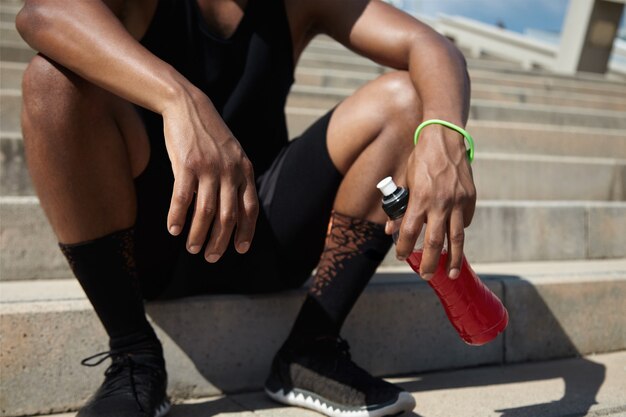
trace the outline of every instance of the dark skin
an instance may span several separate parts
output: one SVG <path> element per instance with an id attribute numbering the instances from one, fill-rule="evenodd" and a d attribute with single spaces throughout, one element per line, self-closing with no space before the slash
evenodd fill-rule
<path id="1" fill-rule="evenodd" d="M 175 178 L 167 227 L 171 234 L 180 234 L 193 198 L 197 194 L 187 249 L 196 254 L 208 239 L 205 257 L 209 263 L 218 261 L 234 232 L 236 250 L 244 254 L 252 242 L 259 205 L 255 188 L 253 167 L 240 145 L 213 106 L 210 99 L 166 63 L 156 57 L 136 42 L 148 28 L 157 0 L 80 0 L 67 7 L 66 3 L 47 0 L 27 0 L 15 23 L 27 43 L 50 59 L 36 57 L 24 80 L 25 106 L 23 124 L 31 174 L 42 205 L 61 243 L 80 242 L 132 224 L 136 212 L 131 180 L 145 168 L 150 154 L 146 135 L 128 103 L 137 104 L 163 115 L 166 143 Z M 334 207 L 338 212 L 380 223 L 386 222 L 375 183 L 389 174 L 411 190 L 410 202 L 400 230 L 397 252 L 399 260 L 408 257 L 422 228 L 426 227 L 425 247 L 420 274 L 428 280 L 434 272 L 447 234 L 449 251 L 449 276 L 458 277 L 463 252 L 464 228 L 471 223 L 477 196 L 461 135 L 436 124 L 424 129 L 417 147 L 412 146 L 412 131 L 420 121 L 438 117 L 464 127 L 469 110 L 469 83 L 462 56 L 448 41 L 420 22 L 386 4 L 375 0 L 284 0 L 293 41 L 294 63 L 315 34 L 327 34 L 352 50 L 375 61 L 401 71 L 372 81 L 339 105 L 330 122 L 327 141 L 331 160 L 344 176 Z M 112 123 L 120 127 L 121 138 L 117 146 L 112 139 L 105 152 L 110 153 L 97 172 L 80 165 L 81 158 L 62 157 L 41 143 L 46 133 L 36 126 L 38 114 L 37 100 L 28 100 L 33 74 L 62 72 L 75 88 L 92 89 L 111 112 Z M 217 34 L 226 38 L 235 31 L 245 11 L 246 0 L 198 0 L 207 24 Z M 86 192 L 108 171 L 110 179 L 103 187 L 122 200 L 113 207 Z M 402 112 L 380 109 L 395 109 L 399 101 L 408 103 Z M 83 172 L 82 182 L 69 172 Z M 108 213 L 99 217 L 84 213 Z"/>

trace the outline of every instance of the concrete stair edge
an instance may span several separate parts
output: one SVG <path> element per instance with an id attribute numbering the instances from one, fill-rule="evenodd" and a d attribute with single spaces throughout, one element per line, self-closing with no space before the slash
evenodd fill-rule
<path id="1" fill-rule="evenodd" d="M 488 200 L 535 200 L 622 201 L 626 200 L 626 159 L 600 157 L 558 156 L 534 154 L 508 153 L 483 151 L 476 155 L 473 165 L 474 180 L 481 199 Z M 13 196 L 26 196 L 35 194 L 26 166 L 21 142 L 4 143 L 0 142 L 0 152 L 4 159 L 0 164 L 0 195 Z"/>
<path id="2" fill-rule="evenodd" d="M 467 230 L 465 252 L 469 260 L 477 262 L 527 261 L 614 258 L 626 257 L 626 202 L 558 201 L 483 201 L 479 199 L 472 224 Z M 68 266 L 57 246 L 57 242 L 43 213 L 36 197 L 0 197 L 0 217 L 2 221 L 0 232 L 0 280 L 21 280 L 55 278 L 64 278 L 70 276 Z M 391 250 L 383 265 L 399 265 Z"/>
<path id="3" fill-rule="evenodd" d="M 591 91 L 595 90 L 600 93 L 617 97 L 626 92 L 626 83 L 596 80 L 578 77 L 563 78 L 551 73 L 534 74 L 530 72 L 515 71 L 516 66 L 505 62 L 490 62 L 484 58 L 476 60 L 470 60 L 470 73 L 475 81 L 482 78 L 484 83 L 512 80 L 516 83 L 529 84 L 548 90 L 570 89 Z M 371 75 L 380 74 L 388 70 L 368 59 L 351 53 L 345 55 L 327 54 L 306 50 L 302 55 L 299 67 L 308 66 L 315 70 L 341 69 L 367 73 Z M 18 41 L 2 41 L 0 45 L 3 51 L 3 60 L 25 62 L 29 60 L 35 54 L 28 46 Z"/>
<path id="4" fill-rule="evenodd" d="M 573 358 L 557 359 L 519 364 L 488 365 L 449 371 L 422 373 L 387 379 L 392 383 L 398 384 L 412 394 L 416 402 L 413 414 L 418 416 L 445 417 L 452 416 L 475 417 L 495 417 L 494 410 L 514 413 L 520 417 L 537 417 L 535 410 L 541 410 L 541 417 L 563 417 L 566 412 L 568 416 L 605 417 L 623 417 L 626 412 L 626 375 L 622 370 L 626 357 L 626 351 L 589 355 Z M 206 397 L 186 400 L 174 405 L 171 411 L 171 417 L 193 417 L 216 416 L 241 417 L 319 417 L 319 414 L 298 408 L 281 405 L 271 401 L 262 390 L 231 395 Z M 38 417 L 75 417 L 76 413 L 65 413 Z"/>
<path id="5" fill-rule="evenodd" d="M 536 264 L 536 271 L 518 273 L 511 264 L 496 272 L 482 274 L 482 278 L 503 300 L 510 313 L 509 328 L 493 342 L 482 347 L 469 347 L 462 343 L 449 324 L 432 290 L 412 274 L 380 274 L 366 290 L 346 324 L 345 335 L 352 343 L 355 360 L 376 375 L 394 375 L 488 364 L 515 363 L 621 350 L 626 348 L 626 336 L 623 332 L 626 316 L 616 313 L 615 307 L 626 295 L 626 260 L 619 260 L 595 272 L 592 266 L 582 275 L 579 264 L 567 268 L 567 263 L 553 263 L 551 268 Z M 175 398 L 187 398 L 260 389 L 272 356 L 284 338 L 304 296 L 304 289 L 273 294 L 248 296 L 230 295 L 203 296 L 148 304 L 148 312 L 164 343 L 170 375 L 170 391 Z M 102 373 L 79 368 L 79 359 L 106 348 L 103 331 L 85 299 L 31 302 L 9 302 L 4 295 L 0 307 L 0 324 L 5 346 L 2 353 L 3 379 L 12 381 L 4 387 L 6 400 L 1 411 L 2 416 L 43 413 L 75 409 L 98 385 Z M 0 283 L 0 288 L 15 284 L 33 287 L 51 285 L 69 286 L 67 282 Z M 547 269 L 558 269 L 560 273 L 552 275 L 543 273 Z M 78 285 L 72 281 L 73 292 L 80 291 Z"/>
<path id="6" fill-rule="evenodd" d="M 562 200 L 594 200 L 617 201 L 626 199 L 626 158 L 610 157 L 599 157 L 568 155 L 545 155 L 536 153 L 526 154 L 519 152 L 489 151 L 488 149 L 478 153 L 473 166 L 476 184 L 483 199 Z M 14 135 L 6 134 L 7 138 L 0 136 L 0 195 L 35 195 L 26 166 L 22 141 Z M 562 178 L 569 178 L 568 182 L 563 182 Z"/>
<path id="7" fill-rule="evenodd" d="M 551 101 L 548 105 L 577 107 L 577 105 L 568 103 L 578 103 L 578 107 L 588 106 L 595 109 L 601 109 L 609 111 L 624 111 L 626 107 L 626 99 L 598 94 L 539 89 L 540 88 L 512 86 L 502 86 L 491 84 L 472 83 L 472 98 L 481 99 L 501 100 L 505 102 L 516 102 L 538 104 Z M 291 96 L 297 95 L 304 96 L 329 96 L 340 100 L 346 98 L 354 92 L 353 88 L 314 85 L 296 82 L 292 88 Z"/>

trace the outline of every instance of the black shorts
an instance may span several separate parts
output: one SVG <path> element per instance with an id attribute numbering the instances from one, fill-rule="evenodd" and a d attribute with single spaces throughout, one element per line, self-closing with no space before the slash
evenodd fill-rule
<path id="1" fill-rule="evenodd" d="M 151 155 L 147 168 L 135 181 L 138 211 L 136 226 L 136 257 L 140 283 L 145 299 L 166 298 L 211 293 L 259 293 L 299 287 L 306 281 L 319 261 L 334 200 L 342 177 L 331 161 L 326 144 L 326 133 L 332 111 L 329 111 L 300 136 L 287 144 L 275 158 L 270 168 L 256 178 L 260 209 L 255 234 L 249 251 L 242 255 L 235 251 L 232 241 L 222 258 L 216 264 L 210 264 L 203 259 L 204 248 L 197 256 L 187 253 L 185 245 L 190 223 L 189 217 L 182 234 L 175 238 L 168 233 L 166 224 L 173 184 L 172 170 L 163 142 L 162 127 L 154 127 L 154 123 L 146 123 L 151 145 Z"/>

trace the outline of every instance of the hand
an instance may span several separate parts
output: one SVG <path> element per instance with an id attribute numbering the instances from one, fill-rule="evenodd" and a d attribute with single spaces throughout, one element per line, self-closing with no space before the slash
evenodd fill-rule
<path id="1" fill-rule="evenodd" d="M 252 165 L 245 153 L 208 98 L 198 90 L 188 94 L 182 94 L 178 100 L 167 107 L 163 112 L 165 140 L 175 179 L 171 203 L 167 221 L 168 230 L 174 235 L 180 234 L 185 223 L 186 215 L 196 193 L 194 212 L 186 248 L 192 255 L 200 252 L 212 224 L 212 230 L 204 255 L 208 262 L 217 262 L 225 251 L 235 228 L 235 248 L 240 253 L 245 253 L 249 249 L 254 233 L 259 207 Z"/>
<path id="2" fill-rule="evenodd" d="M 446 235 L 448 236 L 448 263 L 447 268 L 448 276 L 453 279 L 459 276 L 463 256 L 464 230 L 471 222 L 474 212 L 476 200 L 476 193 L 471 168 L 466 156 L 463 137 L 458 133 L 439 125 L 431 125 L 423 129 L 419 142 L 409 158 L 406 176 L 406 181 L 409 192 L 409 203 L 401 225 L 397 247 L 397 258 L 404 260 L 410 255 L 423 226 L 426 224 L 423 255 L 420 267 L 420 275 L 427 280 L 431 278 L 437 267 Z"/>

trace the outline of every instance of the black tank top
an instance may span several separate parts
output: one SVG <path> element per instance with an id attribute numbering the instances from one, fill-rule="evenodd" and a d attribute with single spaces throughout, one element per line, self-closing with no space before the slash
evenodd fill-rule
<path id="1" fill-rule="evenodd" d="M 294 80 L 291 36 L 283 0 L 249 0 L 242 19 L 233 35 L 225 40 L 211 33 L 203 17 L 196 0 L 159 0 L 153 19 L 141 43 L 156 56 L 167 62 L 207 95 L 241 144 L 254 166 L 255 174 L 259 175 L 266 170 L 288 139 L 284 109 L 287 95 Z M 142 112 L 153 146 L 157 145 L 152 137 L 159 130 L 162 143 L 162 122 L 157 115 Z"/>

